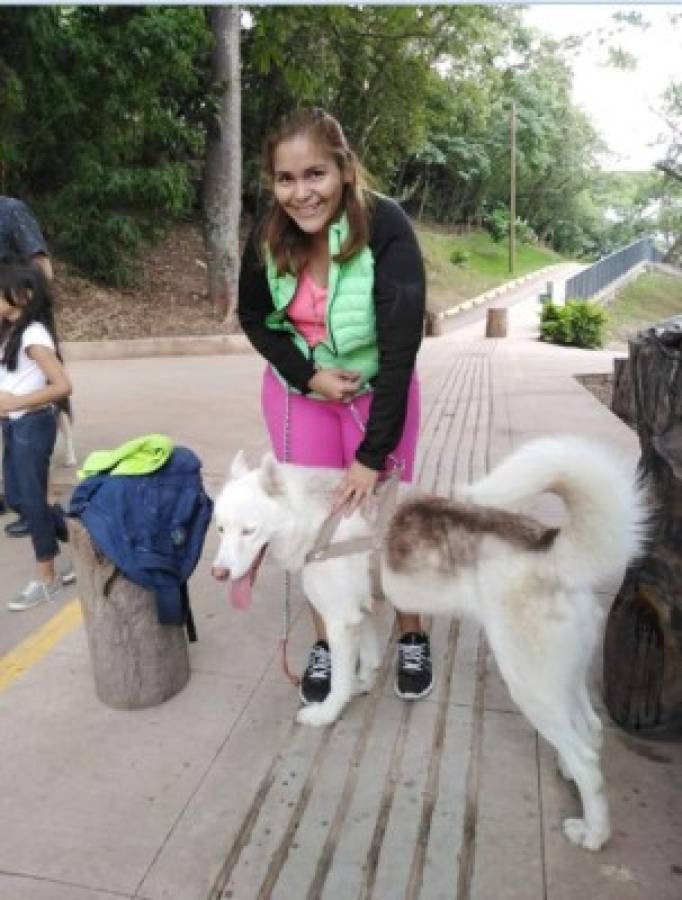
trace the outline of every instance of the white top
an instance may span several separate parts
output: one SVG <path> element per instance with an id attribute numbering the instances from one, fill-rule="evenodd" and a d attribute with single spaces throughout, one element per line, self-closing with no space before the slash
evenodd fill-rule
<path id="1" fill-rule="evenodd" d="M 17 359 L 17 368 L 12 372 L 8 371 L 6 367 L 0 363 L 0 390 L 9 392 L 18 395 L 25 395 L 46 386 L 47 380 L 37 363 L 28 356 L 26 352 L 27 348 L 37 345 L 47 347 L 54 351 L 55 347 L 54 342 L 44 325 L 36 321 L 27 326 L 23 333 Z M 12 411 L 8 414 L 11 419 L 19 419 L 28 409 Z"/>

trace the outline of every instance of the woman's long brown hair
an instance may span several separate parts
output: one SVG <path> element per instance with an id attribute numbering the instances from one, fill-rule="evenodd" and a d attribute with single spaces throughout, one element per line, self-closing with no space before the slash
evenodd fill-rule
<path id="1" fill-rule="evenodd" d="M 334 117 L 318 107 L 300 108 L 281 118 L 267 136 L 263 148 L 263 170 L 271 185 L 274 174 L 274 156 L 279 143 L 304 134 L 334 160 L 342 174 L 351 178 L 343 185 L 342 206 L 348 219 L 349 235 L 333 261 L 343 262 L 351 258 L 367 244 L 369 239 L 369 223 L 368 206 L 371 196 L 368 189 L 368 177 L 356 155 L 349 146 L 340 124 Z M 307 238 L 273 196 L 273 202 L 261 225 L 259 240 L 267 246 L 279 273 L 298 274 L 307 262 Z"/>

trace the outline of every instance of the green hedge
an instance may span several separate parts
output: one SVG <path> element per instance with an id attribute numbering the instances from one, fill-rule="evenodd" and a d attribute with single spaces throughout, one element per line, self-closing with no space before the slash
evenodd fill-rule
<path id="1" fill-rule="evenodd" d="M 583 300 L 574 299 L 566 301 L 564 306 L 558 306 L 551 302 L 545 303 L 542 308 L 540 327 L 542 339 L 559 344 L 591 349 L 603 346 L 603 331 L 606 320 L 606 314 L 598 304 Z"/>

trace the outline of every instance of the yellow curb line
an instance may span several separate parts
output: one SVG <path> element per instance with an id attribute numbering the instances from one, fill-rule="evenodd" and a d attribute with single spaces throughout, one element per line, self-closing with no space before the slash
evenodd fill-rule
<path id="1" fill-rule="evenodd" d="M 49 652 L 59 641 L 74 630 L 82 621 L 82 613 L 79 599 L 75 599 L 69 603 L 46 623 L 35 631 L 28 635 L 20 644 L 7 654 L 0 658 L 0 691 L 4 690 L 14 681 Z"/>

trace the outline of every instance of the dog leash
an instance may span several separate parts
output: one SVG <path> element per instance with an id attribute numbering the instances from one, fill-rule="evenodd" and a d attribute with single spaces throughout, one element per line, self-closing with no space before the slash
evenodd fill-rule
<path id="1" fill-rule="evenodd" d="M 290 571 L 285 570 L 284 577 L 284 595 L 283 628 L 280 640 L 282 667 L 285 675 L 294 686 L 298 687 L 301 682 L 301 678 L 291 672 L 288 663 L 288 640 L 291 624 L 291 595 L 292 587 Z M 290 391 L 288 383 L 285 383 L 285 391 L 284 440 L 283 454 L 284 462 L 289 462 L 290 450 Z"/>
<path id="2" fill-rule="evenodd" d="M 374 534 L 333 542 L 333 538 L 344 514 L 343 508 L 338 509 L 329 514 L 320 528 L 314 545 L 304 558 L 306 563 L 323 561 L 364 552 L 380 552 L 384 535 L 397 500 L 397 492 L 400 481 L 401 468 L 395 468 L 389 474 L 377 487 L 377 513 L 374 525 Z"/>
<path id="3" fill-rule="evenodd" d="M 369 551 L 369 568 L 371 596 L 378 600 L 386 599 L 381 586 L 380 554 L 388 524 L 396 505 L 398 488 L 404 466 L 392 453 L 386 457 L 394 466 L 378 488 L 379 494 L 376 518 L 372 535 L 333 542 L 333 538 L 344 514 L 343 507 L 331 512 L 323 522 L 313 546 L 304 559 L 306 563 L 316 562 Z M 289 669 L 287 652 L 289 631 L 291 627 L 291 573 L 285 570 L 284 593 L 283 630 L 280 639 L 283 671 L 293 685 L 299 686 L 302 680 Z M 283 462 L 290 462 L 290 386 L 285 383 L 285 410 L 283 428 Z M 347 406 L 359 430 L 364 434 L 367 430 L 352 400 Z"/>

